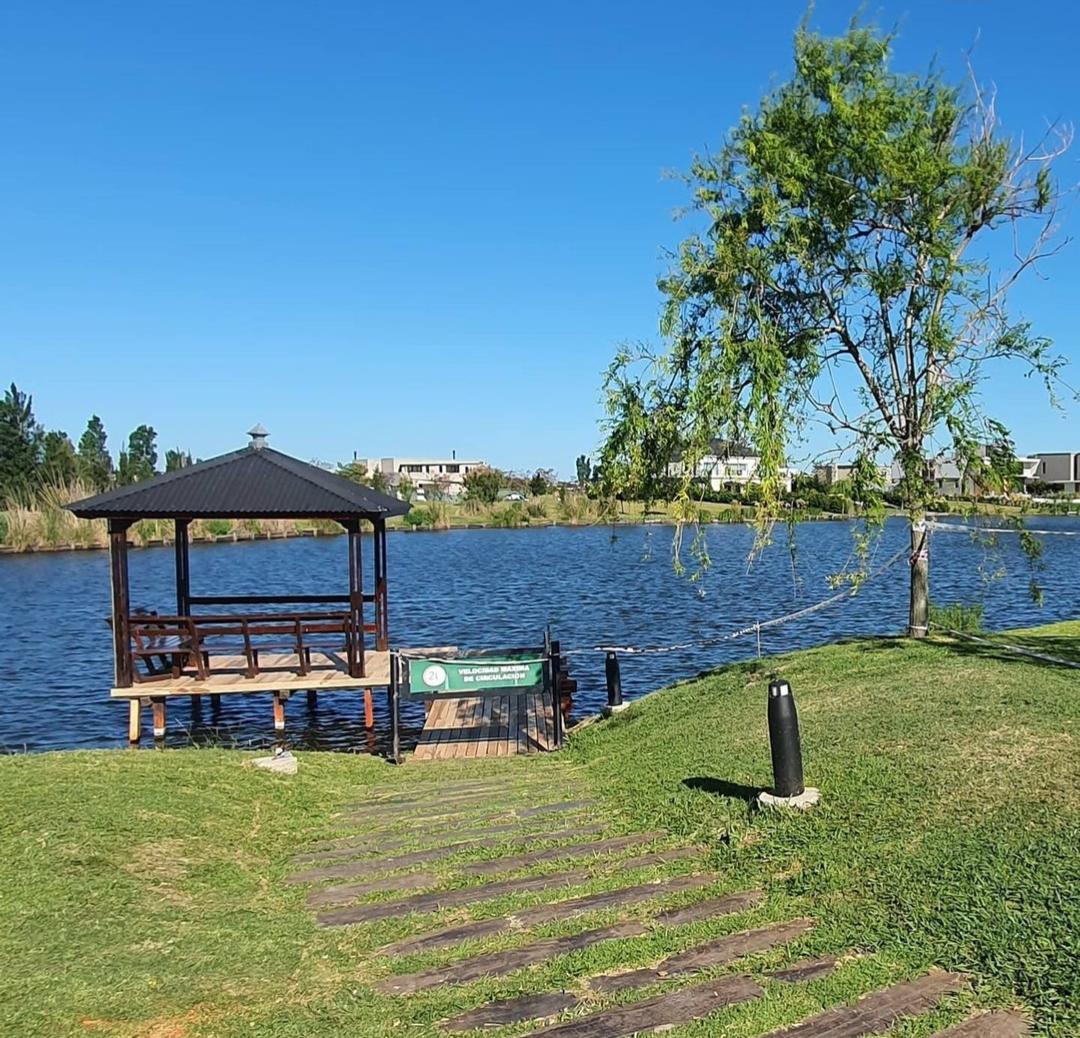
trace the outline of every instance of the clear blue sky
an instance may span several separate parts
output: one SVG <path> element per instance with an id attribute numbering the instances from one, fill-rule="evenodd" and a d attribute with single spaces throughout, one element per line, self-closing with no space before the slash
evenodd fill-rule
<path id="1" fill-rule="evenodd" d="M 685 195 L 662 171 L 685 168 L 695 150 L 718 145 L 741 111 L 790 70 L 791 36 L 805 8 L 790 0 L 751 4 L 561 3 L 71 3 L 13 0 L 0 15 L 0 203 L 4 241 L 0 256 L 0 377 L 33 393 L 39 419 L 78 437 L 91 411 L 104 417 L 113 450 L 138 422 L 156 426 L 162 447 L 180 445 L 203 457 L 243 444 L 250 424 L 263 421 L 279 449 L 307 458 L 459 451 L 505 467 L 573 469 L 574 456 L 598 443 L 599 377 L 618 342 L 655 336 L 662 253 L 688 231 L 671 217 Z M 1047 118 L 1080 121 L 1079 10 L 1075 4 L 909 0 L 867 8 L 884 24 L 902 23 L 897 65 L 921 70 L 932 56 L 958 77 L 971 46 L 979 76 L 998 85 L 1000 114 L 1011 132 L 1038 133 Z M 1079 383 L 1080 241 L 1017 292 L 1013 305 L 1078 363 L 1071 377 Z M 1052 415 L 1036 385 L 1000 376 L 986 394 L 1023 450 L 1080 449 L 1078 414 Z M 820 30 L 841 31 L 857 5 L 821 1 L 811 19 Z M 1079 146 L 1060 166 L 1065 180 L 1080 181 Z"/>

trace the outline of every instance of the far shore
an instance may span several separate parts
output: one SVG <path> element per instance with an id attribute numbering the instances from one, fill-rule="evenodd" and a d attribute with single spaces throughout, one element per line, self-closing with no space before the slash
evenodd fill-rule
<path id="1" fill-rule="evenodd" d="M 647 512 L 635 501 L 633 510 L 614 518 L 524 518 L 520 522 L 456 515 L 440 525 L 416 524 L 399 519 L 390 521 L 387 531 L 395 533 L 443 533 L 462 530 L 539 529 L 556 527 L 585 528 L 600 526 L 623 527 L 654 526 L 673 527 L 679 522 L 670 512 Z M 191 539 L 192 544 L 225 544 L 257 541 L 340 536 L 345 531 L 330 521 L 303 525 L 276 520 L 267 522 L 261 530 L 248 523 L 242 528 L 221 533 L 196 533 Z M 95 539 L 50 544 L 46 543 L 17 546 L 0 544 L 0 556 L 82 551 L 106 551 L 108 543 Z M 753 520 L 753 506 L 741 505 L 714 506 L 703 510 L 699 521 L 712 525 L 741 525 Z M 857 514 L 843 514 L 807 511 L 798 515 L 796 522 L 852 522 L 863 517 Z M 174 540 L 169 536 L 136 536 L 129 541 L 132 548 L 158 548 L 171 546 Z M 1019 511 L 1016 507 L 991 505 L 980 507 L 977 514 L 992 517 L 1015 517 Z M 1080 511 L 1064 513 L 1037 511 L 1029 513 L 1032 518 L 1079 517 Z M 928 512 L 931 517 L 960 517 L 962 513 L 951 511 Z M 904 517 L 900 510 L 890 510 L 887 518 Z"/>

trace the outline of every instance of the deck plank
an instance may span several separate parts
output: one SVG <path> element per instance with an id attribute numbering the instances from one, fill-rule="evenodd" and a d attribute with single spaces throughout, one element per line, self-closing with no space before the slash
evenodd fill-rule
<path id="1" fill-rule="evenodd" d="M 416 760 L 477 758 L 549 751 L 555 748 L 553 712 L 550 704 L 546 704 L 542 695 L 531 694 L 522 696 L 464 697 L 433 701 L 413 755 Z"/>

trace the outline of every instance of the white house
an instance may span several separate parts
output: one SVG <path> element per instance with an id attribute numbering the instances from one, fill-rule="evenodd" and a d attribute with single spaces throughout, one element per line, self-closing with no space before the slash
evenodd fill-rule
<path id="1" fill-rule="evenodd" d="M 454 451 L 451 457 L 385 457 L 377 459 L 356 458 L 356 462 L 365 466 L 370 473 L 381 472 L 385 477 L 390 490 L 396 492 L 403 480 L 408 480 L 416 489 L 416 497 L 421 500 L 442 497 L 454 499 L 464 494 L 464 482 L 466 474 L 478 468 L 486 467 L 484 460 L 459 460 Z"/>
<path id="2" fill-rule="evenodd" d="M 760 464 L 760 455 L 745 444 L 731 443 L 718 439 L 711 441 L 709 453 L 703 455 L 694 468 L 693 479 L 707 480 L 712 491 L 729 490 L 739 490 L 757 482 L 757 475 Z M 686 475 L 686 467 L 680 457 L 668 463 L 668 476 L 679 477 Z M 784 490 L 790 492 L 795 469 L 785 468 L 780 471 Z"/>

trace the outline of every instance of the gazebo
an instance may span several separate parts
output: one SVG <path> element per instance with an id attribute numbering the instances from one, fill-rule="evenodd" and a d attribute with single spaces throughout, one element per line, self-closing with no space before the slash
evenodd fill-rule
<path id="1" fill-rule="evenodd" d="M 257 425 L 247 447 L 132 485 L 119 487 L 69 506 L 80 518 L 108 520 L 115 680 L 112 697 L 129 700 L 129 740 L 139 741 L 141 702 L 148 700 L 153 708 L 155 737 L 165 735 L 165 702 L 169 697 L 264 692 L 273 694 L 275 728 L 284 728 L 284 703 L 294 691 L 365 689 L 368 727 L 372 724 L 370 689 L 389 685 L 389 643 L 387 597 L 386 519 L 409 511 L 405 502 L 269 448 L 265 429 Z M 189 563 L 189 525 L 195 519 L 325 519 L 339 522 L 348 535 L 347 592 L 318 594 L 290 593 L 193 595 Z M 175 611 L 151 612 L 132 609 L 128 575 L 128 529 L 142 519 L 172 519 L 175 524 Z M 372 524 L 372 585 L 364 591 L 362 522 Z M 368 633 L 374 637 L 374 652 L 365 644 Z M 374 607 L 370 622 L 364 614 L 368 604 Z"/>

